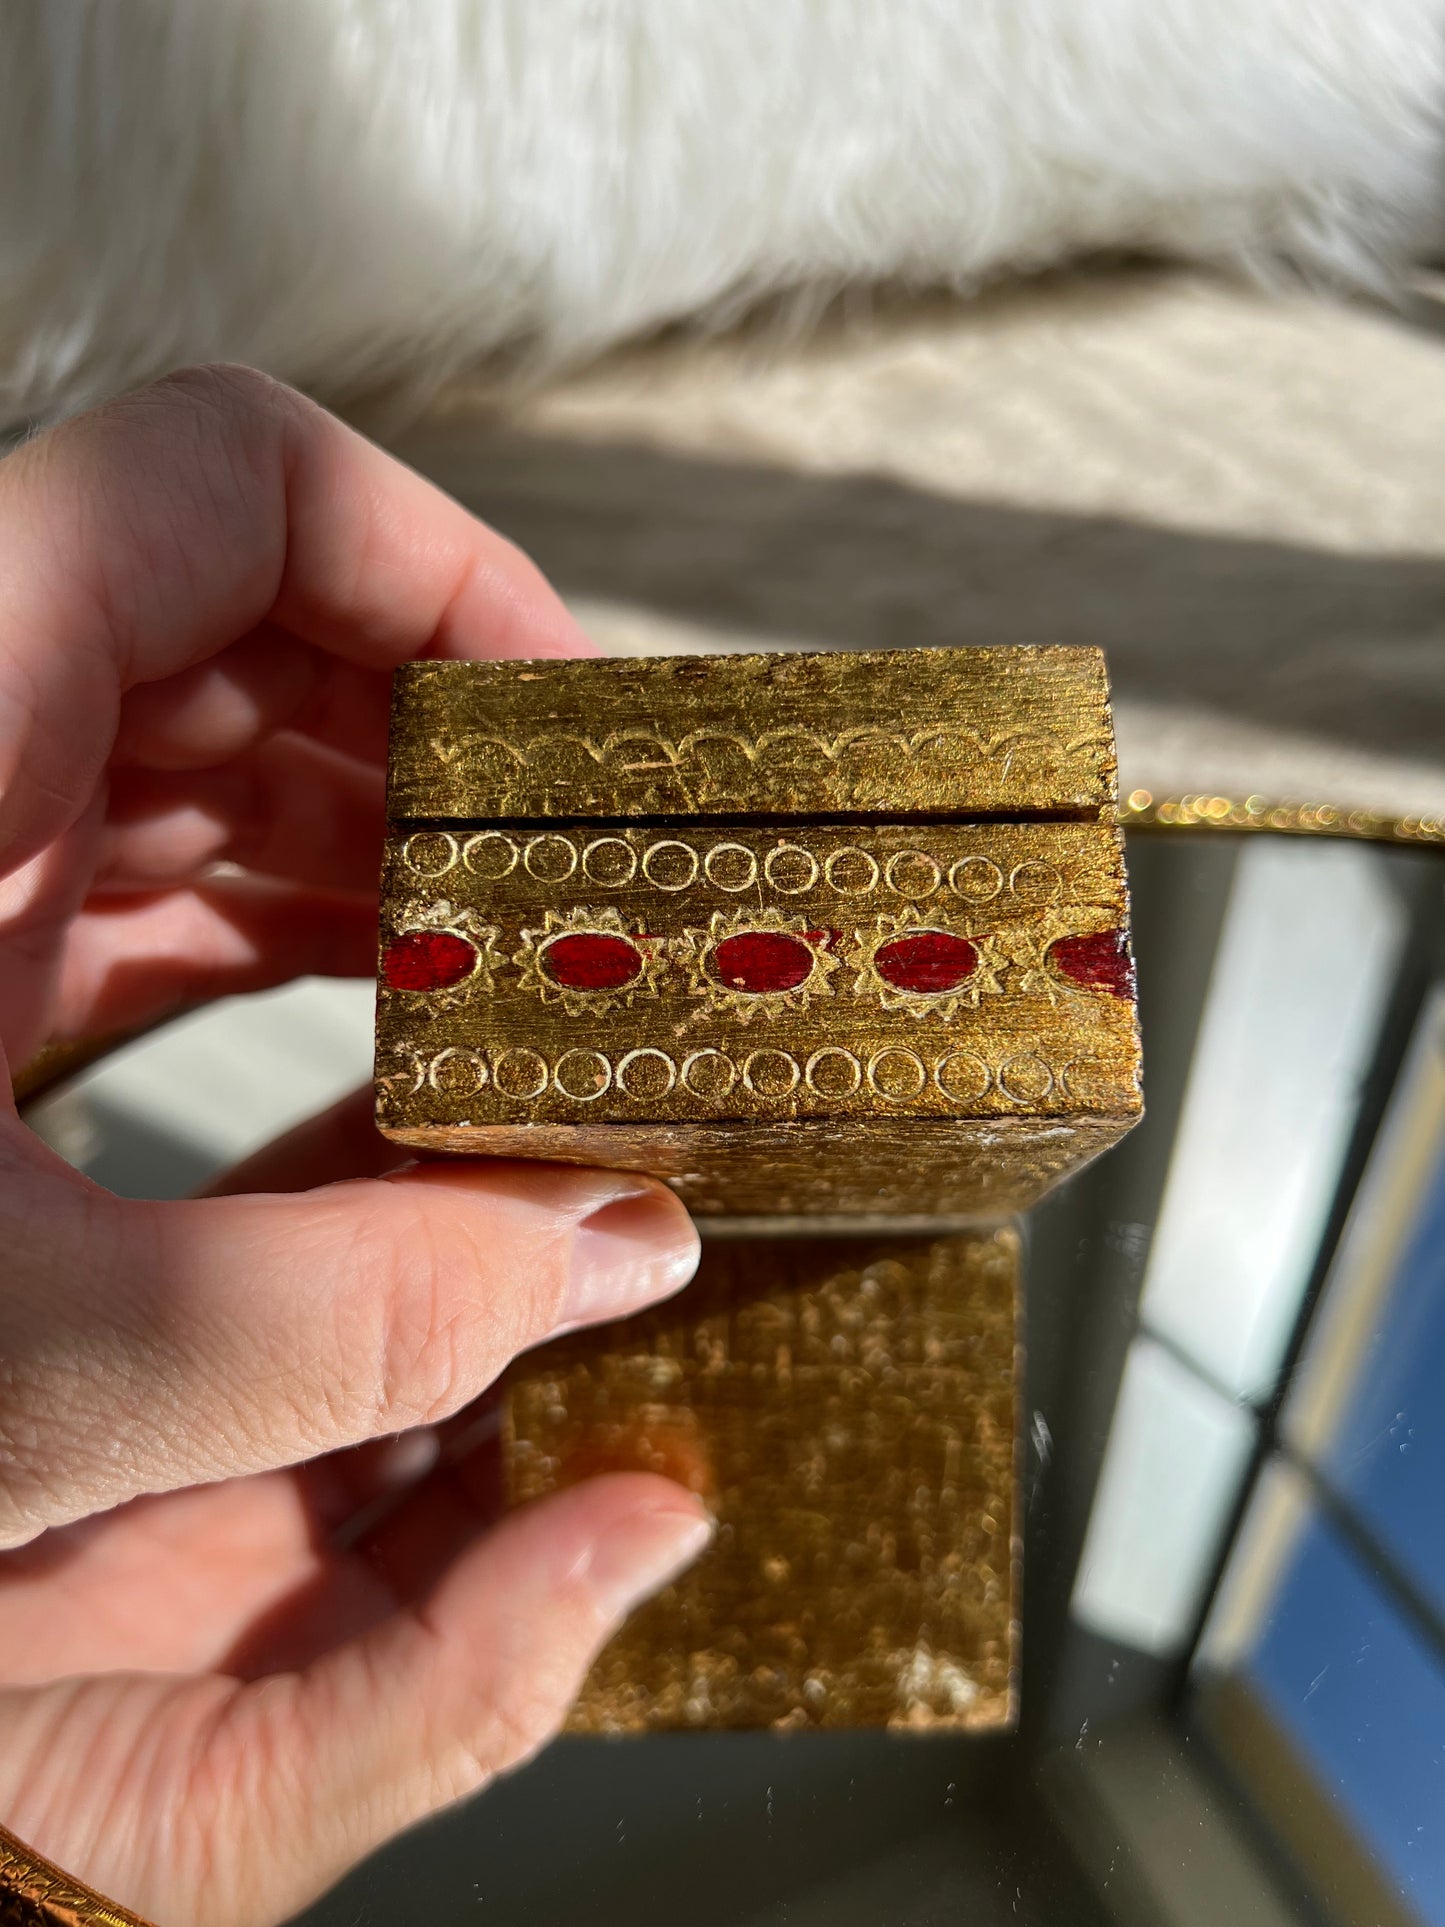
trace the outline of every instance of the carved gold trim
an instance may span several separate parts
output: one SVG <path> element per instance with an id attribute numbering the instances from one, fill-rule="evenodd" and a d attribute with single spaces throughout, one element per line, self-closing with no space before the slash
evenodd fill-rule
<path id="1" fill-rule="evenodd" d="M 1112 806 L 1116 772 L 1103 657 L 1097 649 L 1012 648 L 468 662 L 429 661 L 401 666 L 394 677 L 387 815 L 393 824 L 730 815 L 807 817 L 838 813 L 1063 814 L 1100 822 Z"/>
<path id="2" fill-rule="evenodd" d="M 460 982 L 439 990 L 429 990 L 426 994 L 434 1007 L 443 1008 L 463 1001 L 476 990 L 491 992 L 498 972 L 505 968 L 506 960 L 494 947 L 499 928 L 483 920 L 474 909 L 444 898 L 429 901 L 418 898 L 403 902 L 395 911 L 389 932 L 384 924 L 380 939 L 383 956 L 390 943 L 417 932 L 442 932 L 452 934 L 471 944 L 478 954 L 475 966 Z"/>
<path id="3" fill-rule="evenodd" d="M 16 1921 L 20 1927 L 150 1927 L 142 1917 L 113 1902 L 57 1867 L 0 1825 L 0 1922 Z"/>
<path id="4" fill-rule="evenodd" d="M 667 958 L 663 941 L 639 929 L 630 928 L 615 907 L 596 908 L 581 906 L 565 911 L 546 909 L 541 926 L 522 928 L 520 948 L 511 957 L 519 976 L 516 987 L 538 997 L 543 1003 L 560 1004 L 569 1016 L 598 1015 L 614 1009 L 630 1008 L 638 998 L 656 999 Z M 637 975 L 617 989 L 588 989 L 565 986 L 550 979 L 545 968 L 545 952 L 554 941 L 568 936 L 591 935 L 624 939 L 635 951 L 640 961 Z"/>
<path id="5" fill-rule="evenodd" d="M 1123 829 L 1257 834 L 1265 831 L 1284 835 L 1346 838 L 1428 848 L 1445 848 L 1445 818 L 1412 814 L 1398 816 L 1329 802 L 1300 803 L 1252 794 L 1242 799 L 1201 792 L 1165 797 L 1137 788 L 1121 802 L 1117 818 Z M 138 1030 L 47 1045 L 14 1075 L 16 1101 L 29 1103 L 143 1033 L 148 1025 Z"/>
<path id="6" fill-rule="evenodd" d="M 784 752 L 803 752 L 826 764 L 840 764 L 851 750 L 880 751 L 907 761 L 919 760 L 925 750 L 952 751 L 979 760 L 1003 760 L 1025 750 L 1061 750 L 1068 755 L 1111 745 L 1109 733 L 1095 730 L 1063 741 L 1055 735 L 1015 727 L 989 736 L 963 727 L 935 726 L 908 734 L 868 724 L 832 734 L 793 726 L 761 731 L 751 736 L 720 728 L 695 729 L 675 739 L 646 728 L 621 728 L 598 740 L 572 730 L 554 729 L 519 740 L 484 731 L 472 731 L 451 740 L 433 736 L 427 746 L 444 767 L 466 754 L 495 748 L 522 770 L 530 770 L 550 752 L 577 750 L 601 768 L 626 767 L 637 754 L 658 756 L 673 769 L 684 770 L 703 761 L 698 752 L 711 742 L 736 751 L 751 765 Z"/>
<path id="7" fill-rule="evenodd" d="M 990 933 L 977 931 L 978 917 L 954 918 L 910 905 L 897 914 L 881 913 L 871 925 L 854 930 L 847 958 L 857 972 L 853 986 L 853 996 L 876 1001 L 886 1009 L 904 1011 L 919 1021 L 932 1017 L 948 1020 L 962 1007 L 977 1009 L 982 996 L 1002 993 Z M 934 932 L 963 940 L 974 949 L 976 961 L 972 974 L 959 986 L 942 992 L 921 992 L 898 989 L 881 975 L 876 962 L 879 951 L 902 938 Z"/>
<path id="8" fill-rule="evenodd" d="M 834 995 L 829 979 L 840 963 L 827 947 L 826 936 L 812 929 L 806 916 L 766 908 L 714 913 L 705 929 L 687 928 L 676 939 L 677 952 L 687 971 L 687 996 L 702 999 L 709 1010 L 726 1014 L 744 1026 L 760 1015 L 771 1022 L 785 1013 L 808 1009 L 811 999 Z M 719 947 L 730 939 L 754 933 L 787 935 L 801 940 L 812 958 L 809 975 L 788 991 L 754 992 L 732 988 L 718 976 L 715 958 Z"/>

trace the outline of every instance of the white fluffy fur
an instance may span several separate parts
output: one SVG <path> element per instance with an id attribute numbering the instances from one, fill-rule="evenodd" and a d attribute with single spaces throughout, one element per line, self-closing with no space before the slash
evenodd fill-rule
<path id="1" fill-rule="evenodd" d="M 334 398 L 402 385 L 413 394 L 496 347 L 566 358 L 674 318 L 723 312 L 769 291 L 895 277 L 956 283 L 1106 245 L 1294 264 L 1352 282 L 1379 281 L 1438 227 L 1445 92 L 1445 0 L 24 0 L 7 10 L 0 59 L 0 421 L 60 413 L 186 359 L 242 358 Z"/>

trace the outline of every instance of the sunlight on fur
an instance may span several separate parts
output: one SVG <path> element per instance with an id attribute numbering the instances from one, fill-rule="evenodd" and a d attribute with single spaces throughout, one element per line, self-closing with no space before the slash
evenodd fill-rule
<path id="1" fill-rule="evenodd" d="M 785 0 L 206 0 L 53 0 L 14 12 L 0 82 L 0 418 L 13 425 L 64 413 L 183 361 L 224 357 L 259 364 L 336 402 L 380 393 L 413 405 L 456 370 L 500 349 L 546 366 L 685 316 L 717 321 L 769 293 L 893 279 L 958 286 L 1098 248 L 1141 248 L 1378 287 L 1440 230 L 1445 0 Z"/>

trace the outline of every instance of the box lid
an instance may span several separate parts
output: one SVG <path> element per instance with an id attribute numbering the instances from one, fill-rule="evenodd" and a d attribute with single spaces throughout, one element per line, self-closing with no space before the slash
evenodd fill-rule
<path id="1" fill-rule="evenodd" d="M 865 813 L 955 818 L 1002 817 L 1107 820 L 1114 810 L 1116 768 L 1104 657 L 1099 649 L 1016 647 L 879 652 L 414 663 L 396 672 L 387 801 L 392 822 L 734 816 L 768 818 Z"/>

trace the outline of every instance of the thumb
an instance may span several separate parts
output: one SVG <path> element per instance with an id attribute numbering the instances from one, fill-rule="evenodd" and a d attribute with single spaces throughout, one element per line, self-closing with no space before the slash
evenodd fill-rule
<path id="1" fill-rule="evenodd" d="M 422 1167 L 291 1195 L 224 1197 L 157 1205 L 118 1200 L 77 1179 L 0 1117 L 0 1220 L 10 1235 L 0 1328 L 0 1543 L 20 1544 L 40 1530 L 141 1494 L 288 1465 L 363 1440 L 438 1421 L 478 1397 L 513 1357 L 559 1329 L 621 1317 L 679 1289 L 696 1265 L 698 1238 L 675 1196 L 636 1174 L 492 1161 Z"/>
<path id="2" fill-rule="evenodd" d="M 592 1480 L 519 1510 L 463 1552 L 427 1595 L 363 1638 L 324 1657 L 296 1680 L 290 1713 L 309 1743 L 287 1779 L 289 1802 L 304 1788 L 304 1802 L 276 1829 L 296 1856 L 297 1903 L 398 1830 L 483 1787 L 497 1774 L 523 1763 L 557 1732 L 594 1656 L 634 1606 L 664 1585 L 703 1550 L 713 1528 L 700 1502 L 670 1482 L 649 1474 L 618 1474 Z M 256 1704 L 260 1717 L 275 1717 L 274 1680 L 263 1684 Z M 264 1756 L 276 1758 L 275 1735 L 258 1734 Z"/>

